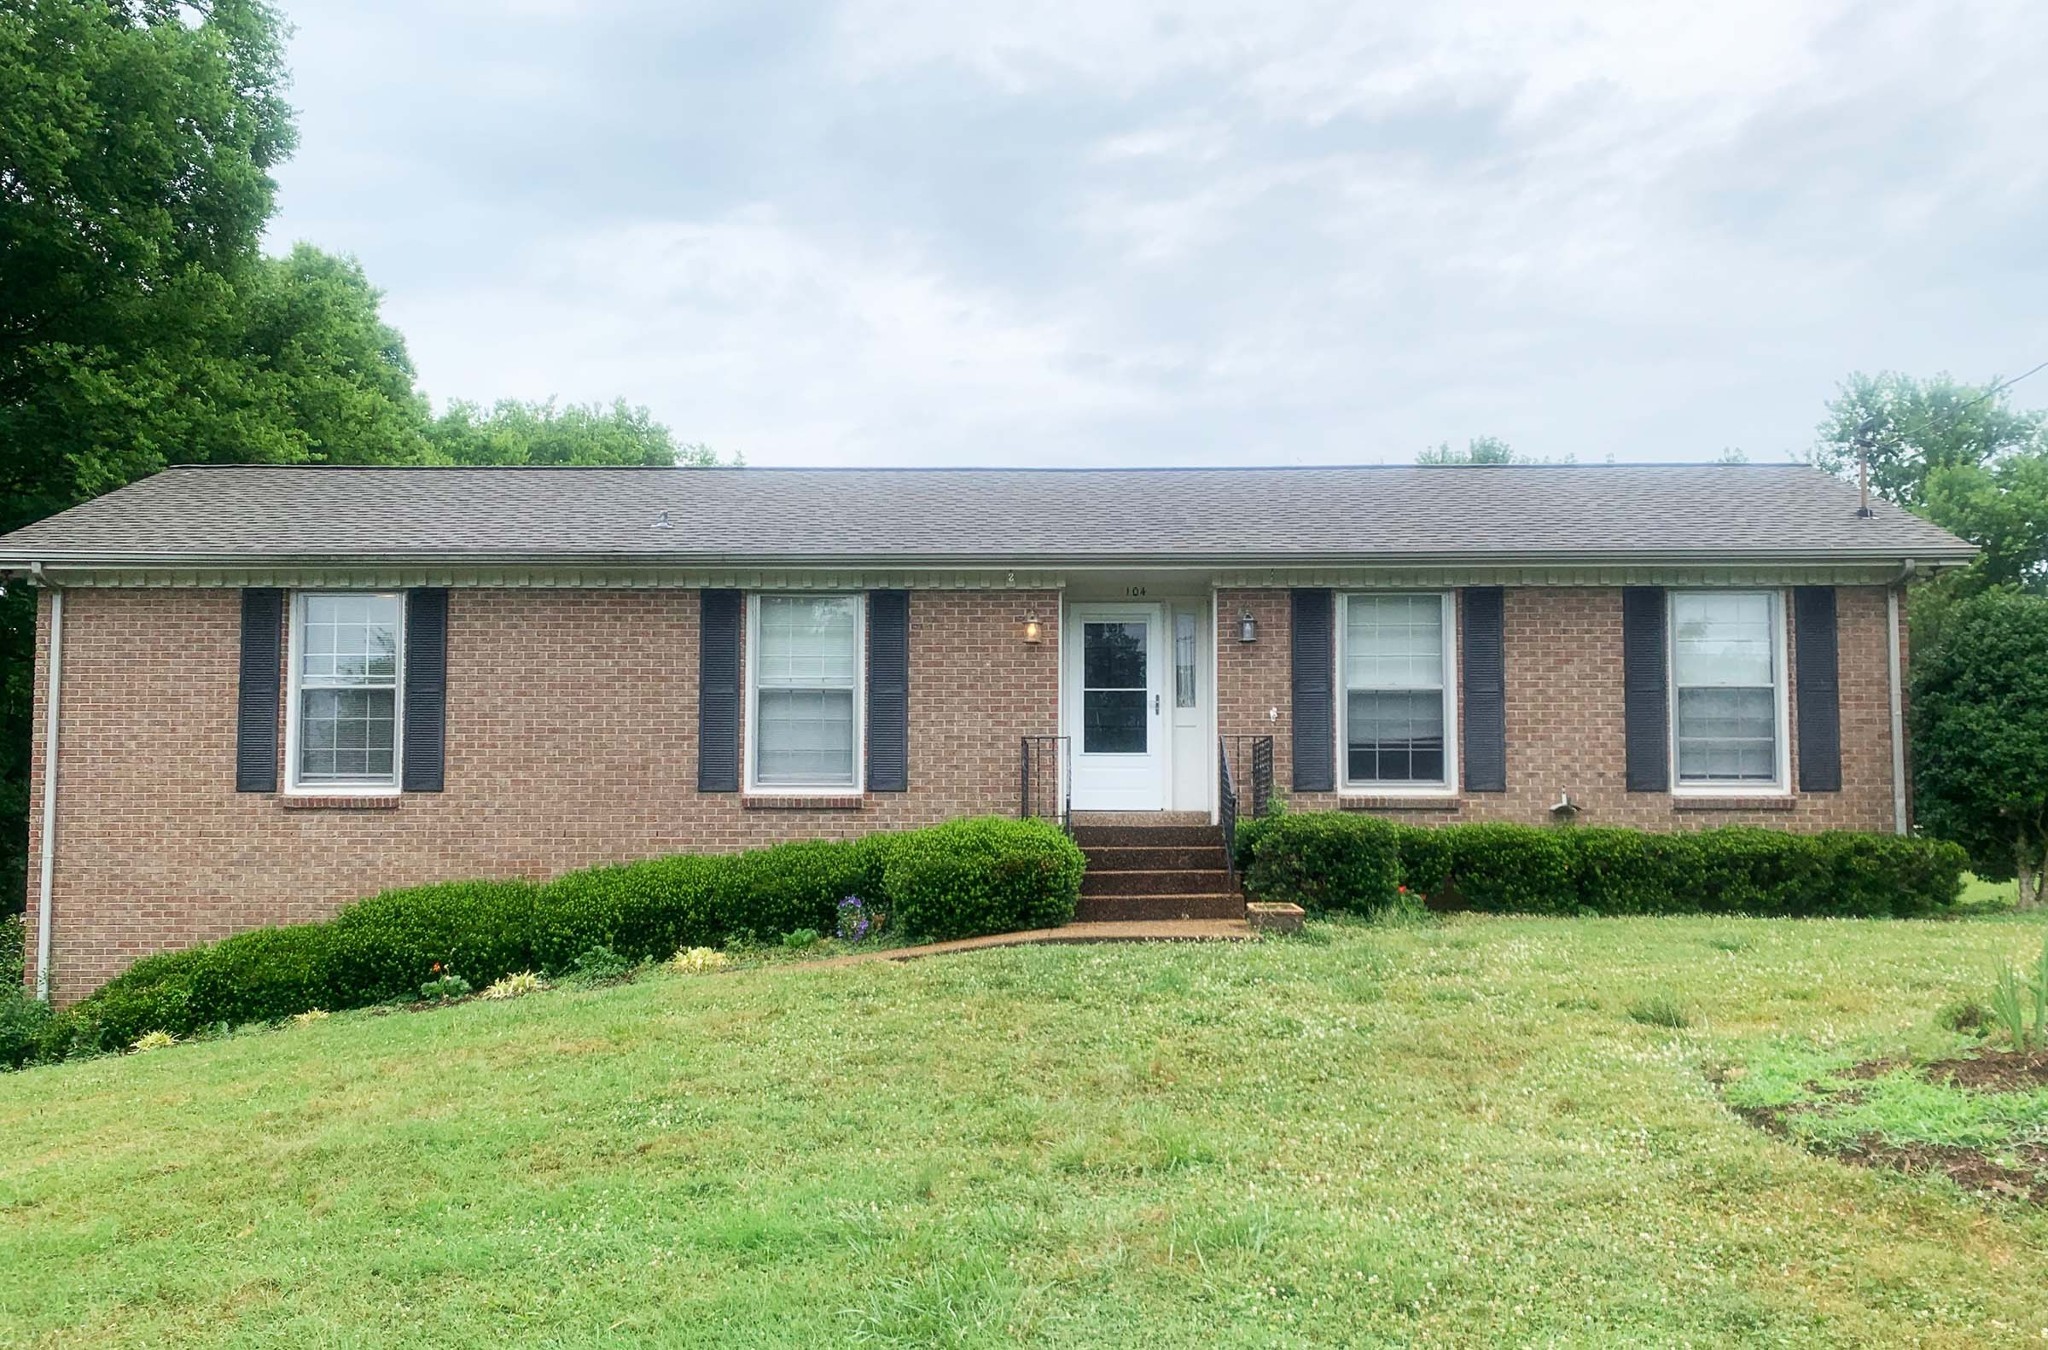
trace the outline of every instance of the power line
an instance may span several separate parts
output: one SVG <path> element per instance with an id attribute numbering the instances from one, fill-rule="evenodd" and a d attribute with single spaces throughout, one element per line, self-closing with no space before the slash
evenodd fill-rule
<path id="1" fill-rule="evenodd" d="M 2043 361 L 2022 374 L 2001 382 L 1994 382 L 1983 394 L 1952 411 L 1951 416 L 1957 415 L 1971 407 L 1988 400 L 1992 397 L 2048 367 L 2048 361 Z"/>
<path id="2" fill-rule="evenodd" d="M 1909 442 L 1923 441 L 1930 436 L 1944 430 L 1969 409 L 1985 402 L 2022 381 L 2048 368 L 2048 361 L 2044 361 L 2026 371 L 2009 379 L 1995 382 L 1976 397 L 1949 410 L 1939 421 L 1923 424 L 1910 436 L 1901 435 L 1901 439 Z M 1871 447 L 1871 437 L 1876 429 L 1870 425 L 1878 419 L 1874 416 L 1857 428 L 1856 442 L 1867 449 Z"/>

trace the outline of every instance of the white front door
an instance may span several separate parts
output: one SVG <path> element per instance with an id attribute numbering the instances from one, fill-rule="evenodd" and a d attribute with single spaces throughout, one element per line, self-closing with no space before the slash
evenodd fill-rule
<path id="1" fill-rule="evenodd" d="M 1072 807 L 1077 810 L 1145 811 L 1165 808 L 1166 726 L 1164 689 L 1169 647 L 1162 606 L 1141 604 L 1069 605 L 1067 730 L 1073 739 Z"/>

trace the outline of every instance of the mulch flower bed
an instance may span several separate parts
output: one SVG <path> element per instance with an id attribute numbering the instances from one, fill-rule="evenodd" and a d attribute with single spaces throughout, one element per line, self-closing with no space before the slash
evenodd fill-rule
<path id="1" fill-rule="evenodd" d="M 1946 1144 L 1894 1142 L 1873 1133 L 1862 1135 L 1844 1146 L 1825 1148 L 1825 1155 L 1852 1165 L 1916 1174 L 1942 1173 L 1967 1191 L 2039 1205 L 2048 1205 L 2048 1143 L 2017 1142 L 1989 1149 Z M 1915 1071 L 1926 1080 L 1980 1093 L 2025 1092 L 2048 1088 L 2048 1051 L 1985 1050 L 1974 1055 L 1925 1063 Z M 1738 1107 L 1736 1112 L 1755 1127 L 1821 1151 L 1813 1141 L 1800 1138 L 1790 1123 L 1798 1116 L 1849 1106 L 1863 1097 L 1861 1090 L 1834 1091 L 1822 1099 L 1769 1107 Z M 1904 1060 L 1876 1058 L 1832 1074 L 1835 1079 L 1871 1081 L 1907 1066 Z M 1809 1084 L 1811 1091 L 1822 1091 L 1818 1084 Z"/>

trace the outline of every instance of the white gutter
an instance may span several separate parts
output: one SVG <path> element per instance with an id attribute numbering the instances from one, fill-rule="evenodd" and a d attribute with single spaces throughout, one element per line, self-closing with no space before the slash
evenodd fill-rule
<path id="1" fill-rule="evenodd" d="M 36 976 L 36 998 L 49 1000 L 52 927 L 52 907 L 57 819 L 56 805 L 61 682 L 64 590 L 51 587 L 51 604 L 42 785 L 42 819 L 40 840 Z M 32 574 L 44 581 L 40 563 L 31 565 Z"/>
<path id="2" fill-rule="evenodd" d="M 675 550 L 654 551 L 416 550 L 314 553 L 41 551 L 36 555 L 41 567 L 83 571 L 150 569 L 269 570 L 298 567 L 373 566 L 438 568 L 515 566 L 626 567 L 762 570 L 853 568 L 873 569 L 1192 570 L 1282 571 L 1319 568 L 1528 567 L 1788 566 L 1813 564 L 1898 566 L 1902 549 L 1795 548 L 1724 550 L 1705 549 L 1537 551 L 1443 550 L 1405 553 L 1341 552 L 1040 552 L 988 550 L 962 553 L 746 553 Z M 1978 554 L 1974 546 L 1918 550 L 1918 561 L 1936 566 L 1965 565 Z M 36 570 L 39 564 L 20 554 L 0 554 L 0 571 Z"/>
<path id="3" fill-rule="evenodd" d="M 1894 830 L 1896 834 L 1905 835 L 1908 831 L 1908 798 L 1903 717 L 1902 673 L 1900 653 L 1901 637 L 1900 594 L 1906 582 L 1916 571 L 1914 560 L 1909 559 L 1904 562 L 1899 580 L 1887 590 L 1887 658 Z"/>

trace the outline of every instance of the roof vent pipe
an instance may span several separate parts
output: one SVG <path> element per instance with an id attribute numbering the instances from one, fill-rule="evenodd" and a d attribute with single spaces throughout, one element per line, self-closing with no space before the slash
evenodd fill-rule
<path id="1" fill-rule="evenodd" d="M 1858 450 L 1860 504 L 1856 515 L 1861 518 L 1873 517 L 1869 496 L 1869 461 L 1874 437 L 1882 422 L 1879 417 L 1873 416 L 1860 423 L 1854 434 L 1854 442 Z"/>

